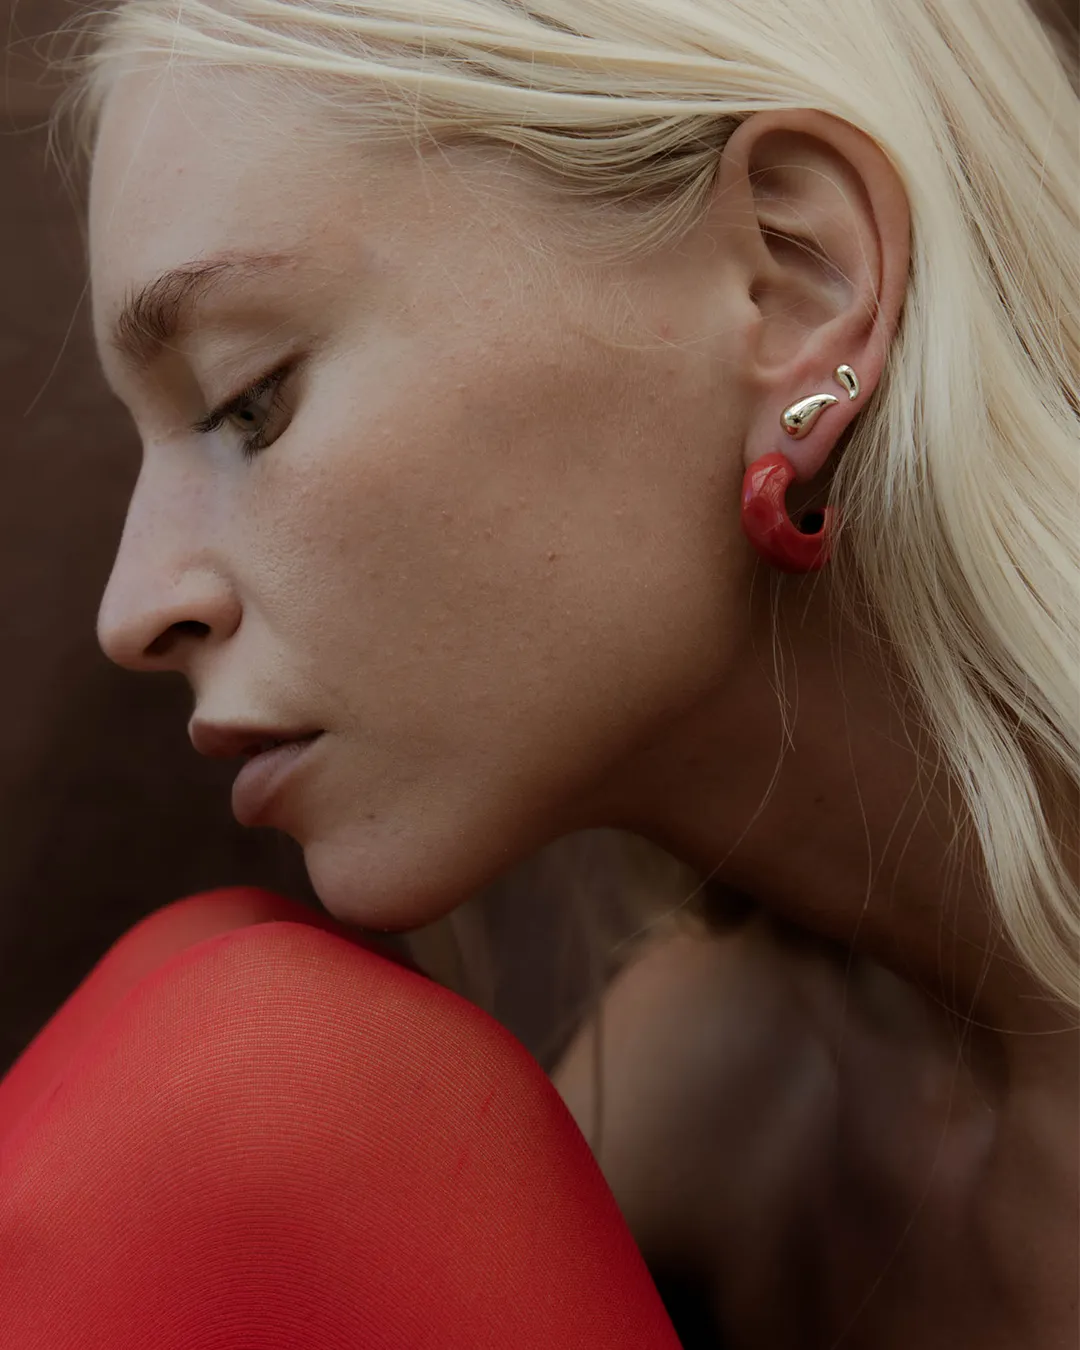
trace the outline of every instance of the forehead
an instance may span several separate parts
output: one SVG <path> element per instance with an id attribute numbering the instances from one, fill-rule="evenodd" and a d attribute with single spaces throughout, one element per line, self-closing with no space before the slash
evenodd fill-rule
<path id="1" fill-rule="evenodd" d="M 536 259 L 536 229 L 543 227 L 545 259 L 551 251 L 552 200 L 537 179 L 512 167 L 504 151 L 460 146 L 427 152 L 364 132 L 353 116 L 347 134 L 320 121 L 331 114 L 301 90 L 244 72 L 198 70 L 179 64 L 117 77 L 104 100 L 92 171 L 89 218 L 91 283 L 95 332 L 107 373 L 113 369 L 111 335 L 132 298 L 166 274 L 207 259 L 301 258 L 283 283 L 307 305 L 340 303 L 352 278 L 366 282 L 358 291 L 370 294 L 378 276 L 387 287 L 393 277 L 417 290 L 447 284 L 446 277 L 469 276 L 469 284 L 505 292 L 507 268 L 519 275 L 522 257 Z M 462 282 L 452 282 L 458 302 Z"/>
<path id="2" fill-rule="evenodd" d="M 95 328 L 101 341 L 128 295 L 169 269 L 221 254 L 278 254 L 315 248 L 324 254 L 341 222 L 354 214 L 346 198 L 357 194 L 359 173 L 343 173 L 332 138 L 322 138 L 315 156 L 311 149 L 311 105 L 260 85 L 256 80 L 226 72 L 203 73 L 174 68 L 120 75 L 105 98 L 93 162 L 89 209 L 90 262 Z"/>

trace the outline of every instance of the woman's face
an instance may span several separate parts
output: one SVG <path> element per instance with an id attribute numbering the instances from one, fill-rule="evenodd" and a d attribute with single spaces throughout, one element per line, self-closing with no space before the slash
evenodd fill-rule
<path id="1" fill-rule="evenodd" d="M 744 405 L 738 353 L 752 306 L 725 305 L 725 261 L 703 230 L 646 262 L 599 265 L 572 244 L 573 210 L 498 150 L 425 151 L 326 136 L 313 105 L 262 91 L 251 77 L 173 72 L 121 78 L 106 102 L 91 186 L 91 253 L 95 325 L 107 376 L 138 422 L 145 456 L 99 622 L 106 653 L 128 667 L 181 670 L 196 695 L 195 722 L 244 735 L 321 731 L 269 793 L 240 805 L 243 819 L 283 829 L 302 843 L 314 885 L 331 912 L 371 927 L 425 923 L 554 834 L 635 814 L 638 754 L 714 683 L 739 640 L 749 565 L 737 518 Z M 222 418 L 209 415 L 247 389 L 253 391 Z"/>

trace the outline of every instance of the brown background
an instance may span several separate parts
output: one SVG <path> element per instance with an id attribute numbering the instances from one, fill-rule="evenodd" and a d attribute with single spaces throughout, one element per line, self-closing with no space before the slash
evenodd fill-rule
<path id="1" fill-rule="evenodd" d="M 262 883 L 311 901 L 298 852 L 286 838 L 237 828 L 227 807 L 231 768 L 195 757 L 185 737 L 190 698 L 181 680 L 131 676 L 107 664 L 95 645 L 94 618 L 137 469 L 138 448 L 130 425 L 99 377 L 88 333 L 79 211 L 47 159 L 44 124 L 51 100 L 28 42 L 53 29 L 81 7 L 78 0 L 0 0 L 0 315 L 0 1074 L 112 941 L 141 916 L 184 893 L 230 882 Z M 486 902 L 484 922 L 500 935 L 502 980 L 492 1007 L 532 1048 L 550 1024 L 558 977 L 573 987 L 581 954 L 556 943 L 560 908 L 577 902 L 544 871 L 499 887 Z M 1075 49 L 1076 0 L 1046 0 L 1071 26 Z"/>
<path id="2" fill-rule="evenodd" d="M 242 832 L 227 810 L 231 767 L 202 760 L 191 751 L 185 732 L 190 697 L 181 679 L 132 676 L 108 664 L 96 647 L 93 622 L 138 466 L 138 446 L 127 417 L 97 374 L 83 294 L 85 271 L 79 212 L 47 158 L 44 126 L 50 100 L 20 38 L 49 31 L 73 12 L 64 0 L 3 1 L 0 8 L 8 50 L 0 131 L 0 1073 L 117 935 L 150 910 L 191 891 L 240 880 L 271 885 L 299 897 L 308 895 L 302 865 L 290 841 L 265 831 Z"/>

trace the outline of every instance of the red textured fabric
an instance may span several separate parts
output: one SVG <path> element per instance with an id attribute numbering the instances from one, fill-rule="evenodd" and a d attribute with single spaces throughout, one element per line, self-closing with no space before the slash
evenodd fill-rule
<path id="1" fill-rule="evenodd" d="M 235 892 L 169 907 L 121 939 L 0 1085 L 0 1345 L 17 1350 L 678 1350 L 678 1342 L 641 1257 L 582 1136 L 540 1067 L 502 1027 L 464 1000 L 308 915 L 283 920 L 266 892 Z"/>
<path id="2" fill-rule="evenodd" d="M 0 1140 L 8 1128 L 93 1037 L 101 1020 L 140 980 L 178 952 L 200 940 L 246 926 L 275 921 L 301 922 L 333 932 L 353 943 L 377 951 L 416 970 L 412 963 L 361 937 L 326 914 L 312 910 L 291 899 L 258 887 L 226 887 L 186 897 L 144 918 L 119 938 L 0 1080 Z"/>

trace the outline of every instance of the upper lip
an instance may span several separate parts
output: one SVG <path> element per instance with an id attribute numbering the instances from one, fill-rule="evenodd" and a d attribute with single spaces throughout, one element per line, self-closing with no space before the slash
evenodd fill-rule
<path id="1" fill-rule="evenodd" d="M 189 736 L 196 751 L 205 756 L 215 758 L 232 758 L 257 754 L 277 744 L 311 738 L 322 733 L 320 729 L 289 729 L 241 724 L 218 724 L 193 720 L 189 726 Z"/>

